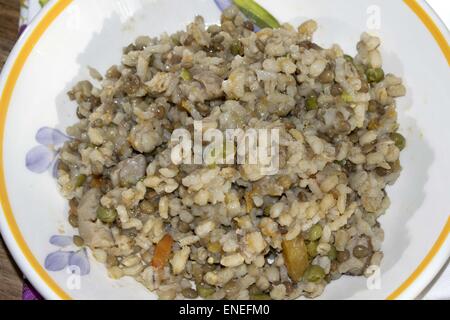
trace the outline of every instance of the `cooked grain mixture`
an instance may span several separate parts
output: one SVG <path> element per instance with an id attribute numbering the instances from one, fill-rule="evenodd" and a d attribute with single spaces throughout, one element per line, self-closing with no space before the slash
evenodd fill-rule
<path id="1" fill-rule="evenodd" d="M 399 156 L 406 143 L 398 128 L 395 98 L 406 95 L 401 78 L 383 72 L 379 39 L 364 33 L 357 45 L 356 57 L 347 56 L 337 44 L 324 49 L 311 41 L 318 24 L 311 20 L 295 28 L 287 23 L 278 29 L 263 29 L 257 32 L 234 6 L 224 12 L 220 25 L 206 26 L 200 16 L 183 31 L 157 38 L 140 37 L 125 49 L 120 65 L 112 66 L 103 76 L 91 68 L 96 85 L 82 80 L 68 94 L 77 104 L 78 123 L 66 130 L 73 140 L 65 144 L 60 153 L 58 179 L 63 195 L 70 200 L 69 222 L 79 230 L 79 240 L 91 249 L 94 257 L 107 266 L 109 276 L 116 279 L 129 275 L 163 299 L 193 298 L 222 299 L 294 299 L 300 296 L 314 298 L 321 294 L 328 283 L 345 275 L 370 277 L 382 259 L 383 231 L 377 220 L 391 204 L 384 187 L 395 182 L 401 171 Z M 280 132 L 280 169 L 277 175 L 264 176 L 258 165 L 174 165 L 171 159 L 171 132 L 178 127 L 192 130 L 194 120 L 200 120 L 212 128 L 278 128 Z"/>

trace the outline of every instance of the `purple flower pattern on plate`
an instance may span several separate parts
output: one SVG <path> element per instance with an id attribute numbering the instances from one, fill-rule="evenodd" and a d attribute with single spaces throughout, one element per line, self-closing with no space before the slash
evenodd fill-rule
<path id="1" fill-rule="evenodd" d="M 70 138 L 57 129 L 46 127 L 42 127 L 44 128 L 39 129 L 35 137 L 35 138 L 39 145 L 33 148 L 26 154 L 26 158 L 25 163 L 27 169 L 35 173 L 39 174 L 48 171 L 51 167 L 55 167 L 57 161 L 55 161 L 58 154 L 58 150 L 65 142 L 70 140 Z M 55 170 L 52 170 L 54 175 Z"/>
<path id="2" fill-rule="evenodd" d="M 51 237 L 49 241 L 51 245 L 57 246 L 61 248 L 64 248 L 69 246 L 73 244 L 73 238 L 69 236 L 55 235 Z"/>
<path id="3" fill-rule="evenodd" d="M 232 0 L 214 0 L 216 4 L 221 11 L 223 11 L 227 8 L 233 4 Z"/>
<path id="4" fill-rule="evenodd" d="M 72 273 L 76 273 L 82 276 L 89 274 L 90 270 L 90 265 L 87 253 L 85 248 L 76 251 L 70 250 L 64 250 L 73 244 L 72 237 L 68 236 L 55 235 L 50 238 L 49 242 L 53 245 L 59 247 L 60 249 L 47 255 L 44 264 L 45 269 L 49 271 L 56 272 L 61 271 L 69 267 Z"/>
<path id="5" fill-rule="evenodd" d="M 48 148 L 46 143 L 41 143 L 27 154 L 27 168 L 34 172 L 45 172 L 51 165 L 54 161 L 56 154 Z M 24 32 L 31 20 L 48 1 L 46 0 L 20 0 L 20 9 L 19 36 Z M 22 300 L 41 300 L 42 297 L 37 290 L 33 288 L 29 282 L 25 279 L 22 292 Z M 64 135 L 59 135 L 60 131 L 48 128 L 44 128 L 45 130 L 41 134 L 45 133 L 45 131 L 49 132 L 48 130 L 55 132 L 57 136 L 63 137 Z M 62 240 L 58 238 L 53 240 L 60 244 Z M 61 237 L 60 235 L 55 237 Z M 53 167 L 56 168 L 55 164 Z M 72 239 L 69 237 L 65 237 L 67 238 Z"/>

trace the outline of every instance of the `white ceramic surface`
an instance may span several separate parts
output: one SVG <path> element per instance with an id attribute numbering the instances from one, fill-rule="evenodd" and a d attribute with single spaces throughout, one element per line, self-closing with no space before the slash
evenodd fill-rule
<path id="1" fill-rule="evenodd" d="M 404 77 L 408 91 L 407 97 L 400 99 L 398 108 L 401 131 L 407 138 L 408 146 L 402 154 L 403 173 L 397 183 L 387 191 L 393 203 L 381 221 L 385 231 L 384 254 L 381 277 L 381 289 L 368 290 L 365 279 L 345 277 L 328 286 L 322 298 L 384 299 L 397 289 L 418 267 L 440 235 L 449 218 L 450 206 L 448 195 L 450 176 L 450 133 L 448 121 L 450 117 L 449 63 L 430 32 L 418 17 L 403 1 L 379 0 L 287 0 L 281 1 L 260 0 L 261 4 L 281 21 L 297 25 L 307 18 L 316 19 L 320 26 L 315 39 L 321 45 L 327 46 L 337 42 L 347 51 L 353 53 L 361 32 L 366 31 L 376 13 L 381 18 L 380 29 L 375 31 L 382 39 L 382 51 L 385 70 Z M 88 77 L 87 66 L 92 66 L 104 73 L 109 66 L 120 62 L 121 49 L 139 35 L 145 34 L 153 36 L 182 29 L 198 14 L 203 15 L 208 23 L 219 22 L 220 11 L 212 0 L 75 0 L 53 21 L 32 50 L 17 80 L 7 112 L 3 150 L 3 158 L 6 187 L 13 214 L 24 240 L 42 266 L 47 255 L 56 249 L 49 242 L 50 236 L 61 233 L 71 235 L 74 231 L 67 222 L 68 205 L 58 192 L 55 182 L 50 173 L 34 174 L 25 168 L 25 154 L 36 145 L 35 134 L 42 126 L 63 129 L 76 120 L 74 104 L 69 101 L 65 93 L 79 80 Z M 91 272 L 80 278 L 81 288 L 72 290 L 74 279 L 66 271 L 46 273 L 68 296 L 77 299 L 147 299 L 155 297 L 132 279 L 110 280 L 106 275 L 105 268 L 91 259 Z M 2 212 L 0 216 L 1 231 L 14 257 L 29 279 L 46 298 L 57 299 L 58 295 L 28 262 L 18 245 Z M 416 297 L 437 273 L 450 254 L 450 238 L 447 237 L 436 254 L 423 271 L 398 297 L 410 299 Z M 0 91 L 4 94 L 3 89 L 18 55 L 32 32 L 59 1 L 53 1 L 34 21 L 18 42 L 1 74 Z M 418 1 L 442 31 L 448 44 L 450 34 L 423 1 Z"/>

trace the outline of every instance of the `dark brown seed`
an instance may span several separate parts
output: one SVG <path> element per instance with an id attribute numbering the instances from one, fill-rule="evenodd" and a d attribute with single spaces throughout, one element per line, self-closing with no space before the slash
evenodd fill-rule
<path id="1" fill-rule="evenodd" d="M 86 101 L 91 104 L 92 107 L 95 108 L 101 105 L 101 103 L 102 103 L 100 98 L 98 97 L 92 96 L 88 98 L 87 97 Z"/>
<path id="2" fill-rule="evenodd" d="M 349 136 L 350 141 L 353 143 L 357 143 L 359 140 L 359 136 L 357 130 L 354 130 Z"/>
<path id="3" fill-rule="evenodd" d="M 106 261 L 106 263 L 107 267 L 111 267 L 116 266 L 119 264 L 117 257 L 113 255 L 108 255 Z"/>
<path id="4" fill-rule="evenodd" d="M 201 245 L 201 246 L 206 247 L 208 246 L 209 241 L 209 237 L 204 237 L 206 238 L 201 238 L 198 243 L 202 244 Z M 196 222 L 195 220 L 194 223 Z"/>
<path id="5" fill-rule="evenodd" d="M 307 49 L 310 49 L 311 47 L 311 41 L 306 41 L 308 40 L 304 41 L 303 41 L 299 43 L 299 47 Z"/>
<path id="6" fill-rule="evenodd" d="M 84 245 L 84 241 L 83 238 L 82 238 L 79 236 L 75 235 L 74 237 L 73 235 L 73 242 L 76 246 L 81 247 Z"/>
<path id="7" fill-rule="evenodd" d="M 158 106 L 155 110 L 155 114 L 156 118 L 161 120 L 162 119 L 165 117 L 166 112 L 164 107 L 162 106 Z"/>
<path id="8" fill-rule="evenodd" d="M 378 166 L 375 170 L 375 172 L 378 176 L 383 177 L 389 174 L 391 170 L 383 168 L 379 167 Z"/>
<path id="9" fill-rule="evenodd" d="M 202 269 L 204 273 L 210 272 L 215 270 L 216 266 L 214 265 L 206 264 L 202 266 Z"/>
<path id="10" fill-rule="evenodd" d="M 222 32 L 223 31 L 224 31 L 230 34 L 234 34 L 236 30 L 236 26 L 233 22 L 229 20 L 226 20 L 221 23 Z"/>
<path id="11" fill-rule="evenodd" d="M 106 78 L 110 79 L 114 79 L 116 80 L 120 78 L 121 76 L 121 74 L 117 67 L 118 66 L 113 66 L 107 70 L 106 74 Z"/>
<path id="12" fill-rule="evenodd" d="M 264 53 L 265 49 L 265 45 L 264 44 L 261 40 L 257 39 L 255 42 L 256 46 L 257 46 L 258 50 Z"/>
<path id="13" fill-rule="evenodd" d="M 198 103 L 196 106 L 196 110 L 199 111 L 202 116 L 206 116 L 209 115 L 211 110 L 210 109 L 207 104 L 202 103 Z"/>
<path id="14" fill-rule="evenodd" d="M 211 57 L 212 56 L 214 56 L 215 49 L 213 44 L 212 46 L 203 47 L 203 52 L 204 50 L 207 54 L 207 55 Z"/>
<path id="15" fill-rule="evenodd" d="M 66 172 L 70 171 L 69 166 L 60 160 L 58 162 L 58 170 L 66 171 Z"/>
<path id="16" fill-rule="evenodd" d="M 285 285 L 286 291 L 286 292 L 288 295 L 293 292 L 294 288 L 294 287 L 293 283 L 289 281 L 284 281 L 286 282 L 283 282 L 284 287 Z"/>
<path id="17" fill-rule="evenodd" d="M 301 191 L 300 191 L 297 197 L 299 201 L 303 202 L 307 202 L 308 198 L 305 192 Z"/>
<path id="18" fill-rule="evenodd" d="M 375 119 L 371 119 L 368 124 L 367 128 L 370 130 L 374 130 L 378 129 L 379 125 L 379 121 L 378 118 L 373 118 Z"/>
<path id="19" fill-rule="evenodd" d="M 75 140 L 68 142 L 68 147 L 73 151 L 78 151 L 78 148 L 80 144 L 80 141 L 76 140 Z"/>
<path id="20" fill-rule="evenodd" d="M 306 40 L 301 42 L 300 41 L 299 46 L 302 48 L 309 49 L 322 50 L 323 48 L 318 45 L 317 44 L 312 42 L 308 40 Z"/>
<path id="21" fill-rule="evenodd" d="M 210 25 L 207 29 L 207 31 L 213 35 L 214 35 L 220 32 L 221 31 L 221 27 L 219 25 L 213 24 L 215 25 Z"/>
<path id="22" fill-rule="evenodd" d="M 391 167 L 391 171 L 393 172 L 397 172 L 401 170 L 402 168 L 399 160 L 396 161 L 392 163 L 389 163 Z"/>
<path id="23" fill-rule="evenodd" d="M 280 233 L 283 235 L 287 234 L 288 232 L 288 228 L 285 226 L 280 226 L 279 229 Z"/>
<path id="24" fill-rule="evenodd" d="M 203 275 L 202 266 L 197 263 L 193 263 L 192 266 L 192 276 L 194 280 L 195 283 L 201 283 L 202 281 Z"/>
<path id="25" fill-rule="evenodd" d="M 340 122 L 336 124 L 336 129 L 337 133 L 342 134 L 346 134 L 351 130 L 351 126 L 350 125 L 347 121 L 343 120 L 342 121 L 338 121 Z"/>
<path id="26" fill-rule="evenodd" d="M 140 253 L 141 249 L 141 247 L 140 247 L 136 245 L 136 246 L 133 247 L 133 253 L 136 254 Z M 137 235 L 132 236 L 134 237 Z"/>
<path id="27" fill-rule="evenodd" d="M 184 297 L 188 299 L 196 299 L 198 296 L 198 292 L 195 290 L 191 288 L 186 288 L 181 291 L 183 292 L 181 292 Z"/>
<path id="28" fill-rule="evenodd" d="M 335 76 L 330 64 L 328 64 L 324 71 L 320 74 L 318 78 L 320 83 L 325 84 L 327 84 L 333 82 Z"/>
<path id="29" fill-rule="evenodd" d="M 363 146 L 361 150 L 362 150 L 362 152 L 366 154 L 371 152 L 375 149 L 376 145 L 375 143 L 369 143 L 371 144 L 367 144 Z"/>
<path id="30" fill-rule="evenodd" d="M 184 41 L 183 44 L 185 46 L 190 46 L 194 40 L 193 36 L 192 35 L 188 35 Z"/>
<path id="31" fill-rule="evenodd" d="M 284 123 L 285 129 L 288 131 L 295 128 L 295 126 L 292 122 L 288 121 Z"/>
<path id="32" fill-rule="evenodd" d="M 104 168 L 102 163 L 99 161 L 94 161 L 92 164 L 92 174 L 100 176 L 101 174 L 102 176 L 103 170 Z M 100 188 L 104 187 L 103 186 L 103 180 L 100 181 L 102 181 L 102 185 L 101 183 Z"/>
<path id="33" fill-rule="evenodd" d="M 103 185 L 103 181 L 102 177 L 98 176 L 94 176 L 91 181 L 90 183 L 90 187 L 93 188 L 101 188 Z"/>
<path id="34" fill-rule="evenodd" d="M 94 128 L 98 128 L 103 127 L 104 124 L 102 119 L 97 119 L 92 123 L 92 127 Z"/>
<path id="35" fill-rule="evenodd" d="M 145 199 L 146 199 L 150 201 L 157 201 L 159 198 L 158 192 L 157 194 L 156 191 L 152 190 L 149 190 L 145 195 Z"/>
<path id="36" fill-rule="evenodd" d="M 369 112 L 383 114 L 384 112 L 384 106 L 378 102 L 374 100 L 370 100 L 369 102 L 368 109 Z"/>
<path id="37" fill-rule="evenodd" d="M 76 99 L 74 92 L 72 90 L 68 92 L 67 93 L 67 94 L 70 100 L 73 101 Z"/>
<path id="38" fill-rule="evenodd" d="M 129 45 L 123 49 L 123 53 L 126 54 L 130 53 L 129 52 L 137 50 L 136 49 L 136 48 L 134 44 L 131 44 Z"/>
<path id="39" fill-rule="evenodd" d="M 213 48 L 212 46 L 213 52 L 220 52 L 224 50 L 224 46 L 221 44 L 213 44 Z"/>
<path id="40" fill-rule="evenodd" d="M 78 217 L 72 214 L 70 215 L 69 216 L 68 220 L 71 226 L 75 228 L 78 228 Z"/>
<path id="41" fill-rule="evenodd" d="M 145 200 L 141 202 L 139 206 L 141 210 L 144 214 L 151 214 L 155 212 L 156 210 L 156 209 L 155 205 L 151 202 L 147 200 Z"/>
<path id="42" fill-rule="evenodd" d="M 134 208 L 132 208 L 129 212 L 130 217 L 134 218 L 138 218 L 142 215 L 142 211 L 140 207 L 141 206 Z"/>
<path id="43" fill-rule="evenodd" d="M 319 50 L 323 50 L 323 48 L 317 44 L 313 42 L 311 42 L 311 49 Z"/>
<path id="44" fill-rule="evenodd" d="M 220 43 L 213 43 L 212 46 L 213 51 L 218 52 L 225 50 L 225 47 Z"/>
<path id="45" fill-rule="evenodd" d="M 343 250 L 345 251 L 338 251 L 337 254 L 337 261 L 340 263 L 347 261 L 350 257 L 350 254 L 348 250 Z"/>
<path id="46" fill-rule="evenodd" d="M 129 74 L 123 79 L 122 90 L 129 95 L 133 95 L 134 94 L 138 91 L 141 85 L 141 81 L 139 77 L 137 75 L 133 74 Z"/>
<path id="47" fill-rule="evenodd" d="M 317 137 L 322 138 L 320 139 L 324 140 L 329 143 L 333 143 L 333 141 L 332 136 L 328 133 L 324 133 L 318 132 L 317 135 Z"/>
<path id="48" fill-rule="evenodd" d="M 331 95 L 335 97 L 340 96 L 342 95 L 343 91 L 343 89 L 341 85 L 337 83 L 336 83 L 332 85 L 331 90 Z"/>
<path id="49" fill-rule="evenodd" d="M 331 263 L 330 268 L 330 273 L 336 273 L 334 272 L 338 271 L 338 269 L 339 263 L 335 260 L 334 259 Z"/>
<path id="50" fill-rule="evenodd" d="M 277 179 L 277 184 L 284 188 L 286 190 L 290 188 L 293 182 L 289 176 L 287 175 L 283 175 Z"/>
<path id="51" fill-rule="evenodd" d="M 370 253 L 368 248 L 362 245 L 358 245 L 354 247 L 353 251 L 353 255 L 357 258 L 363 258 L 367 257 Z"/>
<path id="52" fill-rule="evenodd" d="M 174 54 L 172 54 L 169 59 L 169 61 L 168 59 L 169 64 L 173 65 L 177 65 L 178 64 L 182 61 L 182 57 L 178 55 Z"/>
<path id="53" fill-rule="evenodd" d="M 130 229 L 123 229 L 121 232 L 122 235 L 132 238 L 136 237 L 137 233 L 137 230 L 134 228 Z M 132 240 L 132 244 L 130 244 L 131 247 L 134 243 L 134 240 Z M 135 248 L 136 247 L 133 247 L 133 251 Z"/>
<path id="54" fill-rule="evenodd" d="M 104 105 L 105 114 L 106 113 L 111 114 L 117 112 L 115 111 L 119 108 L 117 100 L 112 103 L 108 103 Z"/>
<path id="55" fill-rule="evenodd" d="M 169 122 L 163 122 L 162 125 L 162 127 L 168 131 L 172 132 L 174 129 L 173 124 Z"/>
<path id="56" fill-rule="evenodd" d="M 59 171 L 60 170 L 65 171 L 65 172 L 69 172 L 70 170 L 68 166 L 63 162 L 60 160 L 59 159 L 57 167 Z"/>
<path id="57" fill-rule="evenodd" d="M 356 201 L 360 200 L 359 199 L 359 195 L 355 192 L 350 192 L 352 193 L 348 194 L 347 198 L 349 202 L 350 203 Z"/>
<path id="58" fill-rule="evenodd" d="M 224 285 L 224 289 L 228 296 L 234 296 L 239 292 L 240 288 L 239 282 L 236 280 L 230 280 L 229 282 Z"/>
<path id="59" fill-rule="evenodd" d="M 101 191 L 105 194 L 110 191 L 110 190 L 114 188 L 113 187 L 111 180 L 107 179 L 104 179 L 102 180 L 103 182 L 101 186 Z"/>
<path id="60" fill-rule="evenodd" d="M 191 230 L 189 224 L 186 223 L 182 221 L 179 221 L 178 224 L 178 230 L 183 233 L 186 233 L 190 231 Z"/>
<path id="61" fill-rule="evenodd" d="M 77 106 L 76 114 L 79 120 L 80 119 L 84 119 L 85 117 L 83 113 L 82 114 L 82 110 L 80 106 L 78 108 Z"/>
<path id="62" fill-rule="evenodd" d="M 249 294 L 250 295 L 261 294 L 261 290 L 254 284 L 253 284 L 248 288 Z"/>
<path id="63" fill-rule="evenodd" d="M 75 198 L 74 198 L 69 201 L 69 205 L 70 209 L 73 213 L 75 215 L 77 214 L 78 200 Z"/>
<path id="64" fill-rule="evenodd" d="M 357 171 L 356 170 L 356 165 L 354 164 L 350 161 L 346 161 L 343 167 L 345 171 L 349 173 Z"/>
<path id="65" fill-rule="evenodd" d="M 254 29 L 254 25 L 251 21 L 247 20 L 243 23 L 243 27 L 251 31 L 255 30 Z"/>
<path id="66" fill-rule="evenodd" d="M 360 88 L 359 92 L 364 93 L 368 93 L 369 91 L 369 85 L 367 81 L 363 80 L 362 79 L 361 90 Z"/>

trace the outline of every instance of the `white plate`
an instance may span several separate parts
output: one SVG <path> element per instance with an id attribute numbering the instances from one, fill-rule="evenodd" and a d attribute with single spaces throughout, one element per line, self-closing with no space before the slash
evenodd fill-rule
<path id="1" fill-rule="evenodd" d="M 42 126 L 62 129 L 75 121 L 74 107 L 64 93 L 79 80 L 87 77 L 86 65 L 94 66 L 102 72 L 109 66 L 120 61 L 121 48 L 141 34 L 157 35 L 181 29 L 197 15 L 203 15 L 208 23 L 218 23 L 220 11 L 212 0 L 62 0 L 51 2 L 35 20 L 20 39 L 3 70 L 0 83 L 0 194 L 3 209 L 0 215 L 0 223 L 2 234 L 15 259 L 28 278 L 46 298 L 105 299 L 147 299 L 155 296 L 131 279 L 113 281 L 107 278 L 104 267 L 90 259 L 90 273 L 80 277 L 66 271 L 52 272 L 45 270 L 44 261 L 49 254 L 60 249 L 48 242 L 51 236 L 57 234 L 71 235 L 75 232 L 67 223 L 68 204 L 60 196 L 50 173 L 34 174 L 25 167 L 25 157 L 29 151 L 39 145 L 34 136 Z M 380 289 L 368 289 L 365 279 L 344 277 L 328 286 L 322 298 L 335 299 L 347 298 L 358 299 L 415 298 L 436 274 L 450 255 L 449 221 L 450 203 L 448 198 L 450 175 L 449 125 L 450 113 L 449 33 L 424 1 L 350 0 L 284 0 L 281 6 L 279 1 L 261 0 L 260 3 L 281 21 L 296 25 L 307 18 L 316 19 L 320 25 L 316 38 L 317 43 L 328 46 L 336 42 L 352 53 L 361 33 L 369 28 L 380 28 L 372 31 L 382 36 L 384 69 L 404 77 L 409 94 L 399 102 L 399 122 L 409 144 L 402 155 L 403 172 L 398 182 L 388 191 L 393 203 L 381 221 L 386 237 L 383 247 L 385 255 L 382 266 Z M 69 246 L 62 251 L 75 250 Z"/>

